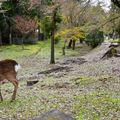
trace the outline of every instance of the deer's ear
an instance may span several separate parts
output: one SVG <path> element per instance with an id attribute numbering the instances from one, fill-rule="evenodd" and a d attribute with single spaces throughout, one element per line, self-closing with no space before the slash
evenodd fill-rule
<path id="1" fill-rule="evenodd" d="M 18 72 L 18 71 L 21 67 L 19 63 L 18 65 L 15 65 L 15 71 Z"/>

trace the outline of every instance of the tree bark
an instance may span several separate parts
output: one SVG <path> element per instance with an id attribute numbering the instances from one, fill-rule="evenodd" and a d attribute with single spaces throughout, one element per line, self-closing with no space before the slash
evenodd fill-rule
<path id="1" fill-rule="evenodd" d="M 80 38 L 79 40 L 81 45 L 82 43 L 83 45 L 83 39 Z"/>
<path id="2" fill-rule="evenodd" d="M 9 44 L 12 44 L 12 39 L 11 28 L 9 28 Z"/>
<path id="3" fill-rule="evenodd" d="M 52 31 L 51 38 L 51 57 L 50 64 L 54 64 L 55 62 L 55 58 L 54 51 L 55 53 L 54 46 L 54 31 Z"/>
<path id="4" fill-rule="evenodd" d="M 22 37 L 22 50 L 26 49 L 24 47 L 24 37 Z"/>
<path id="5" fill-rule="evenodd" d="M 39 33 L 41 33 L 40 29 L 40 25 L 38 25 L 38 41 L 41 40 L 39 41 L 43 40 L 41 38 L 41 34 Z"/>
<path id="6" fill-rule="evenodd" d="M 63 47 L 62 50 L 63 55 L 65 55 L 65 47 Z"/>
<path id="7" fill-rule="evenodd" d="M 2 44 L 2 34 L 0 29 L 0 47 Z"/>
<path id="8" fill-rule="evenodd" d="M 67 48 L 70 49 L 72 46 L 72 40 L 70 40 Z"/>
<path id="9" fill-rule="evenodd" d="M 53 11 L 52 22 L 51 35 L 51 57 L 50 64 L 55 64 L 55 55 L 54 52 L 55 54 L 54 45 L 54 39 L 56 26 L 56 18 L 57 10 L 57 6 Z"/>
<path id="10" fill-rule="evenodd" d="M 66 45 L 66 41 L 65 39 L 64 45 L 62 49 L 63 55 L 65 55 L 65 51 Z"/>
<path id="11" fill-rule="evenodd" d="M 75 50 L 75 42 L 77 41 L 73 40 L 73 42 L 72 46 L 73 44 L 72 49 Z"/>

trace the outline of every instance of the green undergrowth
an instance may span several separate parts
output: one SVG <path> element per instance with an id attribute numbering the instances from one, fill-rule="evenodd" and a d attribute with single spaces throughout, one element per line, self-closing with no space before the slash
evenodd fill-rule
<path id="1" fill-rule="evenodd" d="M 106 75 L 102 75 L 104 76 L 82 76 L 75 78 L 71 79 L 71 81 L 75 84 L 79 86 L 82 85 L 86 85 L 98 82 L 102 81 L 101 82 L 111 81 L 115 81 L 113 80 L 117 78 L 115 76 L 111 76 L 113 77 Z"/>
<path id="2" fill-rule="evenodd" d="M 0 49 L 0 54 L 1 58 L 0 59 L 14 59 L 19 58 L 24 56 L 28 56 L 35 53 L 39 50 L 40 50 L 39 43 L 38 44 L 32 45 L 27 45 L 23 46 L 26 48 L 22 49 L 23 48 L 19 45 L 14 45 L 2 46 Z"/>
<path id="3" fill-rule="evenodd" d="M 120 93 L 118 93 L 101 91 L 99 92 L 95 92 L 88 94 L 83 95 L 81 96 L 77 96 L 75 97 L 76 105 L 74 105 L 74 110 L 76 115 L 76 119 L 79 120 L 104 120 L 102 119 L 108 120 L 112 120 L 115 116 L 116 118 L 116 120 L 120 119 L 120 114 L 119 116 L 120 110 L 120 98 L 117 96 L 120 96 Z"/>
<path id="4" fill-rule="evenodd" d="M 51 54 L 50 49 L 51 45 L 50 44 L 50 40 L 44 40 L 46 41 L 41 41 L 35 44 L 29 45 L 24 45 L 24 49 L 22 49 L 21 45 L 13 45 L 1 46 L 0 49 L 0 60 L 5 59 L 15 59 L 20 58 L 25 56 L 36 55 L 41 58 L 50 58 L 50 52 Z M 86 45 L 80 45 L 82 46 L 78 46 L 77 45 L 76 50 L 68 49 L 66 49 L 66 57 L 79 55 L 81 54 L 82 55 L 88 52 L 91 49 Z M 59 44 L 55 44 L 55 57 L 58 58 L 65 57 L 65 56 L 62 55 L 62 51 L 63 43 L 61 42 L 57 43 Z"/>

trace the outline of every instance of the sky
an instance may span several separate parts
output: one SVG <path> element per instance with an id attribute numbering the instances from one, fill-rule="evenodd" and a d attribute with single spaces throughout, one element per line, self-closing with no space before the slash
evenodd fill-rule
<path id="1" fill-rule="evenodd" d="M 110 4 L 111 2 L 110 1 L 112 0 L 99 0 L 99 1 L 103 3 L 103 8 L 108 11 L 109 9 Z M 95 5 L 96 4 L 98 0 L 93 0 L 94 3 L 95 1 Z"/>

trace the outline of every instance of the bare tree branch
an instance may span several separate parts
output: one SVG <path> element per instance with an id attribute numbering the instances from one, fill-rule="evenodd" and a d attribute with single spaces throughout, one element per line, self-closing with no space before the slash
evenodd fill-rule
<path id="1" fill-rule="evenodd" d="M 108 23 L 117 19 L 120 18 L 120 14 L 119 16 L 114 17 L 108 20 L 104 23 L 97 28 L 99 29 L 104 26 Z"/>

